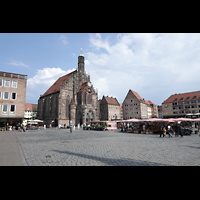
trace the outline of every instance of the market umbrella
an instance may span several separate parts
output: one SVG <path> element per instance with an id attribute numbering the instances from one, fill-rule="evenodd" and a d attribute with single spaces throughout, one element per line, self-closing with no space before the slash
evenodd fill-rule
<path id="1" fill-rule="evenodd" d="M 193 121 L 198 122 L 200 122 L 200 118 L 196 118 L 198 119 L 193 119 Z"/>
<path id="2" fill-rule="evenodd" d="M 136 119 L 130 119 L 126 120 L 122 120 L 125 122 L 140 122 L 142 120 Z"/>
<path id="3" fill-rule="evenodd" d="M 193 121 L 193 119 L 187 118 L 177 118 L 172 120 L 176 121 Z"/>
<path id="4" fill-rule="evenodd" d="M 152 118 L 143 120 L 140 121 L 149 122 L 165 122 L 166 120 L 165 119 L 155 118 Z"/>
<path id="5" fill-rule="evenodd" d="M 175 122 L 175 120 L 173 119 L 165 119 L 167 123 L 168 121 L 170 123 L 171 122 Z"/>
<path id="6" fill-rule="evenodd" d="M 41 123 L 39 122 L 44 122 L 44 121 L 37 119 L 33 120 L 29 120 L 32 122 L 36 122 Z"/>

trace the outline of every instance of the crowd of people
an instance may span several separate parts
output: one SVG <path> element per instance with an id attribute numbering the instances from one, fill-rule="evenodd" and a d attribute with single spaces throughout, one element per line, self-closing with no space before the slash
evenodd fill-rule
<path id="1" fill-rule="evenodd" d="M 168 126 L 164 126 L 164 124 L 161 128 L 160 137 L 162 136 L 165 137 L 168 133 L 169 137 L 172 137 L 172 132 L 175 132 L 175 137 L 179 137 L 180 134 L 182 138 L 183 136 L 183 132 L 182 127 L 183 126 L 179 125 L 176 124 L 174 128 L 176 130 L 173 130 L 171 126 L 170 127 L 170 123 Z"/>

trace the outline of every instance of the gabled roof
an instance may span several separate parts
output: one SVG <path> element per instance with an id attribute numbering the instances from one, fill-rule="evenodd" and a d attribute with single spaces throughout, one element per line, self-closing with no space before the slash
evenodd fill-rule
<path id="1" fill-rule="evenodd" d="M 183 93 L 171 95 L 168 99 L 163 102 L 164 103 L 170 103 L 181 102 L 195 100 L 200 100 L 200 91 L 194 91 L 196 92 Z"/>
<path id="2" fill-rule="evenodd" d="M 25 103 L 25 111 L 33 111 L 33 109 L 38 107 L 38 104 Z"/>
<path id="3" fill-rule="evenodd" d="M 83 91 L 86 86 L 87 86 L 87 82 L 84 82 L 80 88 L 78 92 L 79 92 Z"/>
<path id="4" fill-rule="evenodd" d="M 144 103 L 148 105 L 153 104 L 155 105 L 152 101 L 143 99 L 138 93 L 130 89 L 129 92 L 131 91 L 132 95 L 133 93 L 135 97 L 142 103 Z"/>
<path id="5" fill-rule="evenodd" d="M 136 92 L 132 90 L 130 90 L 136 97 L 138 100 L 142 100 L 141 96 Z"/>
<path id="6" fill-rule="evenodd" d="M 104 97 L 105 99 L 109 105 L 115 105 L 120 106 L 120 105 L 116 98 L 105 96 L 103 96 L 102 101 Z"/>
<path id="7" fill-rule="evenodd" d="M 150 103 L 146 100 L 142 98 L 141 97 L 138 93 L 132 90 L 130 90 L 136 97 L 141 103 L 149 104 Z"/>
<path id="8" fill-rule="evenodd" d="M 78 71 L 76 70 L 72 72 L 61 77 L 47 90 L 41 97 L 43 97 L 50 94 L 60 91 L 60 84 L 62 81 L 62 85 L 66 82 L 67 82 L 71 76 L 72 75 L 76 72 Z"/>
<path id="9" fill-rule="evenodd" d="M 25 111 L 28 111 L 26 110 L 31 111 L 33 110 L 32 105 L 31 103 L 25 103 Z"/>

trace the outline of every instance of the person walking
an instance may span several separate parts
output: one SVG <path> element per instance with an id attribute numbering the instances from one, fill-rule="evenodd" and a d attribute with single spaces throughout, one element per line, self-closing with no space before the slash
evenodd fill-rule
<path id="1" fill-rule="evenodd" d="M 70 131 L 72 134 L 72 126 L 73 128 L 72 120 L 70 120 Z"/>
<path id="2" fill-rule="evenodd" d="M 179 125 L 176 124 L 175 127 L 175 137 L 179 137 Z"/>
<path id="3" fill-rule="evenodd" d="M 179 132 L 181 136 L 182 138 L 183 136 L 183 132 L 181 124 L 179 127 Z"/>
<path id="4" fill-rule="evenodd" d="M 172 137 L 171 133 L 172 129 L 169 123 L 168 127 L 168 131 L 169 137 Z"/>
<path id="5" fill-rule="evenodd" d="M 160 138 L 163 134 L 163 138 L 165 136 L 164 131 L 165 127 L 163 125 L 161 128 L 160 134 Z"/>

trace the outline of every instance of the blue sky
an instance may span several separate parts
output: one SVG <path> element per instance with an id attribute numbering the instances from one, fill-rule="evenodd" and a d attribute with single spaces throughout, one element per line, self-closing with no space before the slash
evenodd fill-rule
<path id="1" fill-rule="evenodd" d="M 92 83 L 99 92 L 99 100 L 104 95 L 115 96 L 121 104 L 130 88 L 139 93 L 141 97 L 150 100 L 156 104 L 160 104 L 172 94 L 196 91 L 200 90 L 199 86 L 200 64 L 200 34 L 188 33 L 114 33 L 0 33 L 0 71 L 19 73 L 28 75 L 26 99 L 26 103 L 37 103 L 39 96 L 45 92 L 59 77 L 76 69 L 80 52 L 80 48 L 83 48 L 83 53 L 85 57 L 85 69 L 90 74 Z"/>

